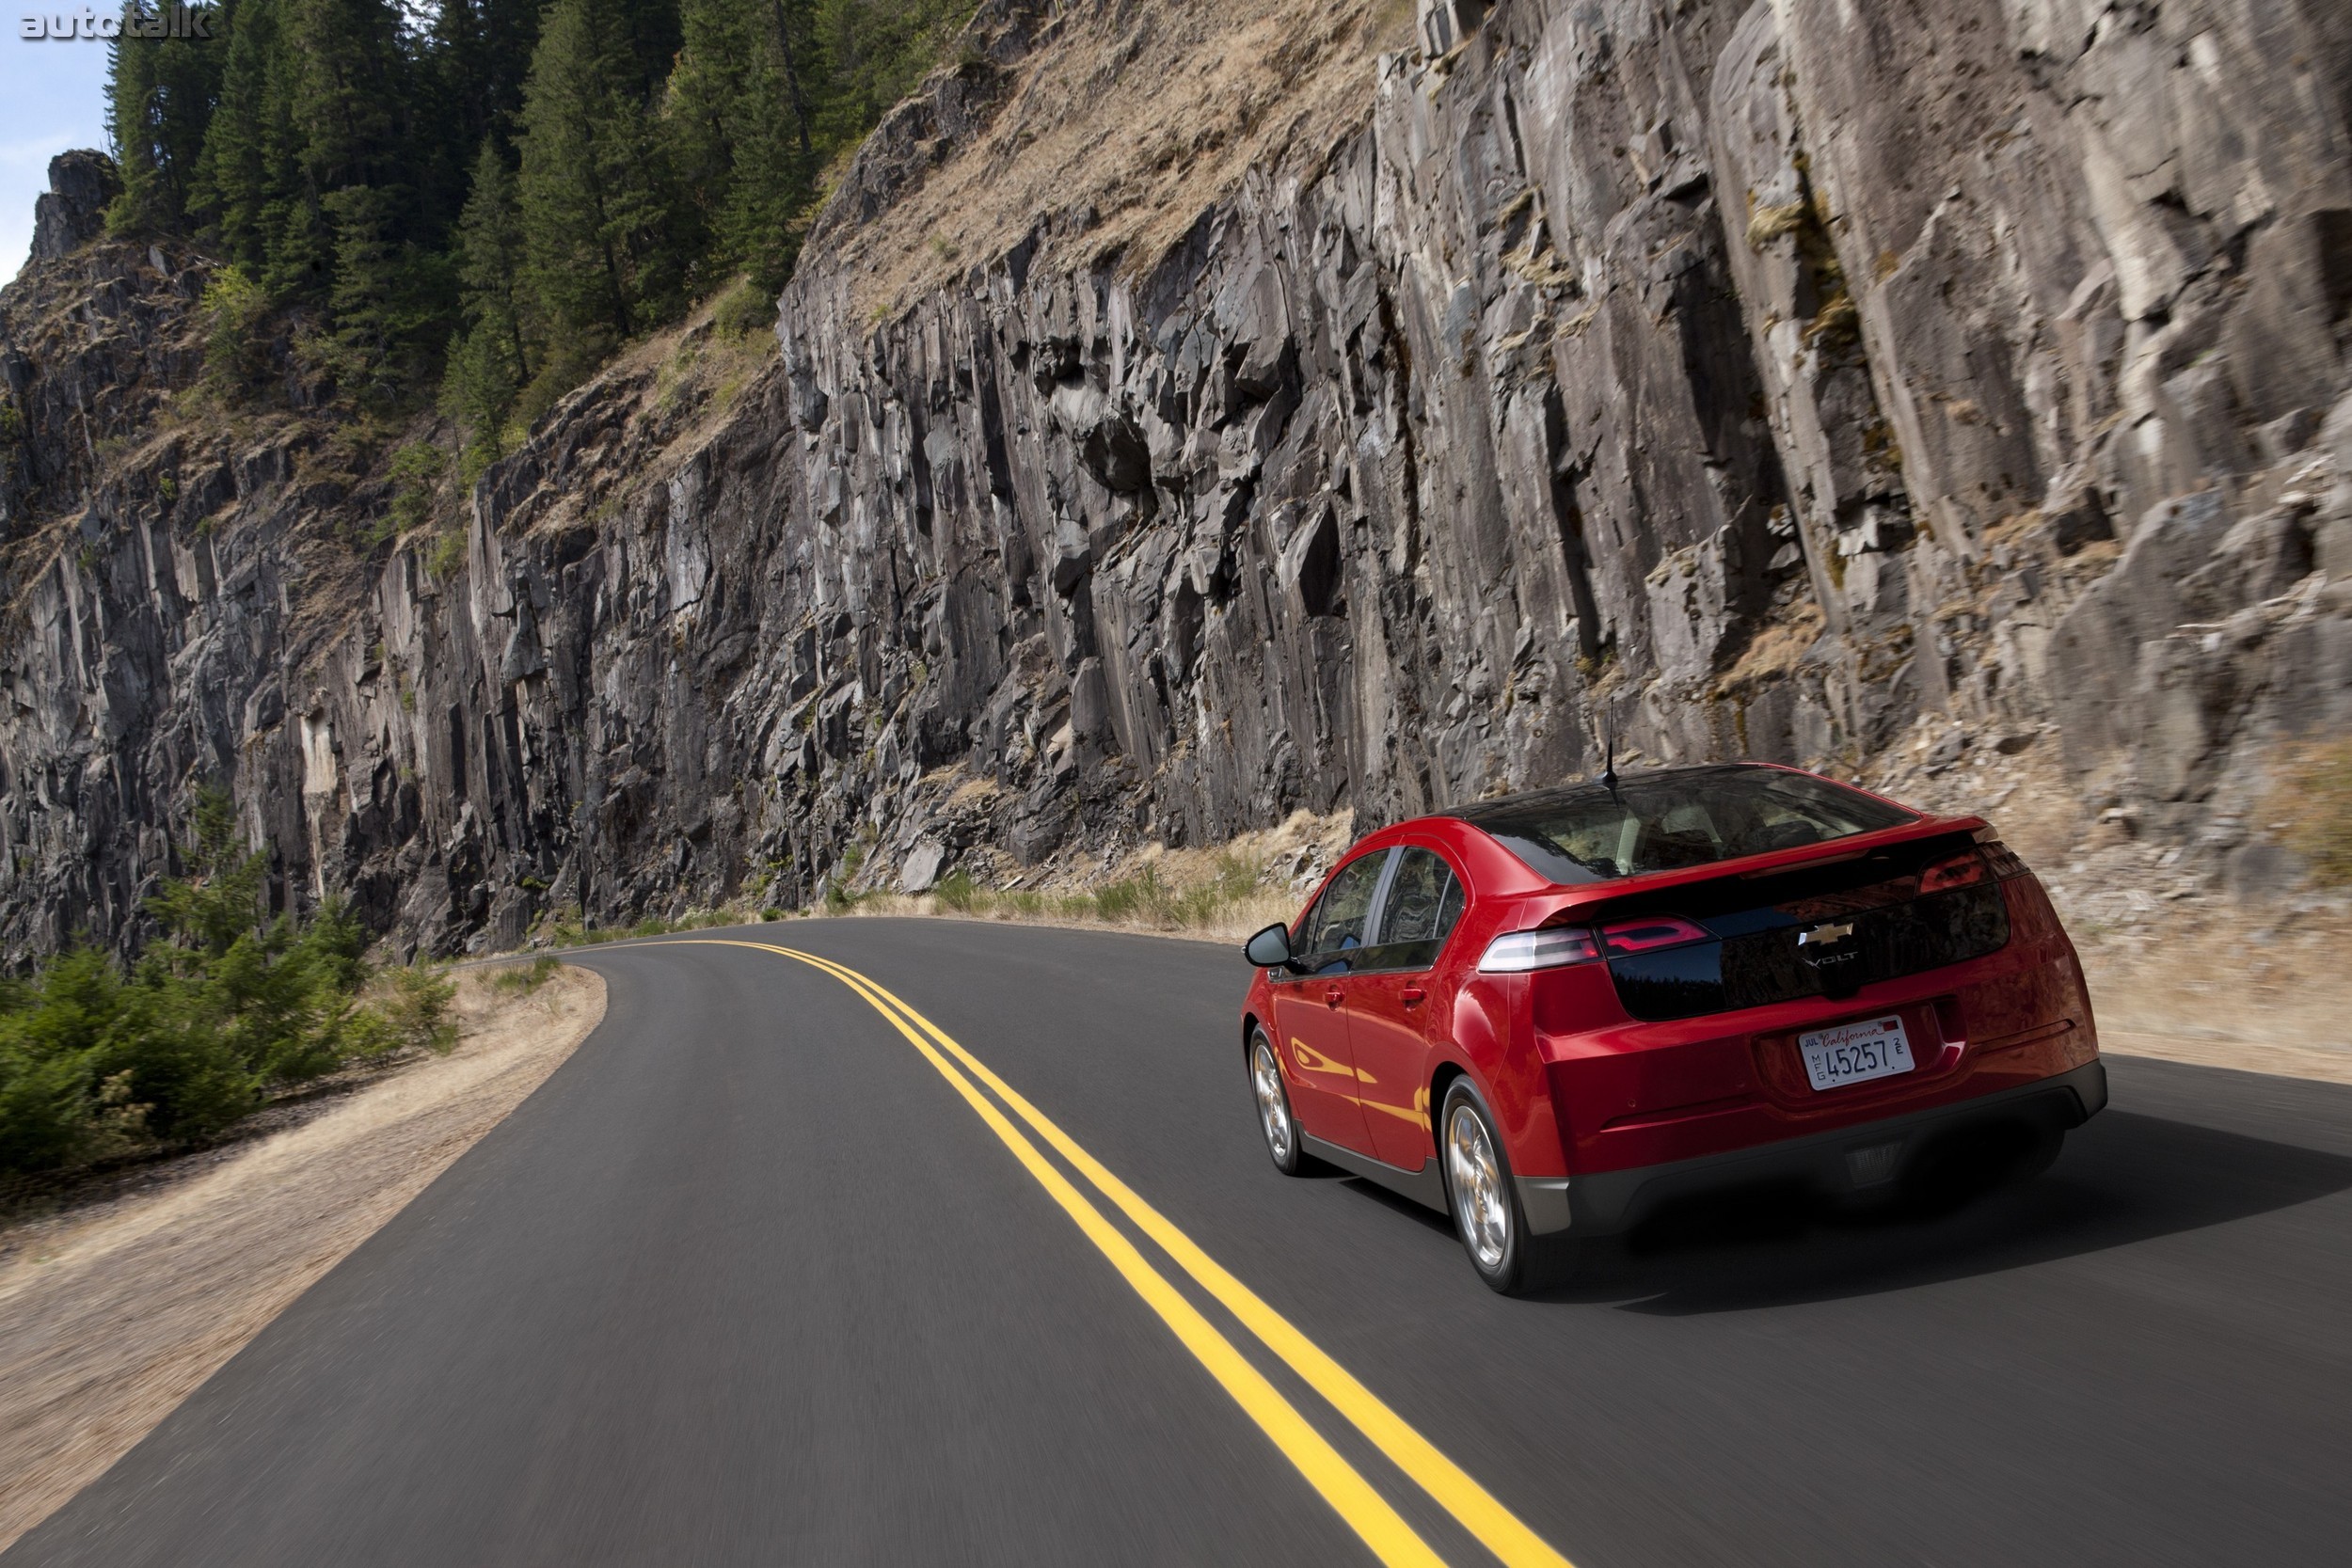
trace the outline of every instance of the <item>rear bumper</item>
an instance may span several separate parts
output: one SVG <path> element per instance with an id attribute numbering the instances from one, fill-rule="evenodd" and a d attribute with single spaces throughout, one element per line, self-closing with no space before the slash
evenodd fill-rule
<path id="1" fill-rule="evenodd" d="M 2060 1131 L 2080 1125 L 2107 1103 L 2106 1077 L 2103 1063 L 2095 1059 L 2056 1076 L 1936 1107 L 1754 1148 L 1634 1168 L 1567 1178 L 1518 1178 L 1517 1184 L 1531 1231 L 1610 1234 L 1629 1229 L 1669 1200 L 1726 1188 L 1771 1182 L 1801 1182 L 1831 1196 L 1856 1193 L 1892 1182 L 1930 1139 L 1972 1126 L 2025 1122 Z"/>

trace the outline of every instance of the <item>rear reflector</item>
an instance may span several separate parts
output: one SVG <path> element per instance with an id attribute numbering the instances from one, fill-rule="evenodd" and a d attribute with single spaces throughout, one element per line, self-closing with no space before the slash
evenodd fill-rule
<path id="1" fill-rule="evenodd" d="M 1592 961 L 1600 956 L 1591 932 L 1581 927 L 1559 927 L 1506 934 L 1494 940 L 1477 966 L 1482 973 L 1518 973 Z"/>
<path id="2" fill-rule="evenodd" d="M 1631 955 L 1713 940 L 1709 932 L 1690 921 L 1672 916 L 1653 916 L 1614 923 L 1603 927 L 1600 934 L 1605 948 L 1612 955 Z"/>

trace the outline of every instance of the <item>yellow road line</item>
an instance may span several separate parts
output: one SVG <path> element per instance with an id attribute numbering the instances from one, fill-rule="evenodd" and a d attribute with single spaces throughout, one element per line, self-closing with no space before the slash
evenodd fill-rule
<path id="1" fill-rule="evenodd" d="M 1136 1247 L 960 1071 L 875 992 L 880 989 L 854 972 L 775 944 L 710 939 L 686 939 L 686 942 L 757 948 L 808 962 L 839 977 L 888 1021 L 941 1073 L 1184 1344 L 1383 1563 L 1418 1568 L 1447 1568 L 1406 1522 L 1239 1351 L 1150 1263 Z"/>
<path id="2" fill-rule="evenodd" d="M 782 954 L 820 968 L 872 997 L 882 997 L 978 1078 L 1203 1288 L 1509 1568 L 1574 1568 L 1570 1562 L 1318 1346 L 1223 1267 L 977 1058 L 886 987 L 832 959 L 768 943 L 744 943 Z"/>

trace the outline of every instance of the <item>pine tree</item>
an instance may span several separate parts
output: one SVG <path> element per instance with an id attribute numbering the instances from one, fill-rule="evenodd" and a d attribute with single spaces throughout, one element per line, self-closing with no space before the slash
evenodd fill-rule
<path id="1" fill-rule="evenodd" d="M 823 134 L 835 146 L 853 142 L 887 110 L 920 83 L 974 9 L 969 0 L 815 0 L 815 26 L 828 63 L 828 92 L 819 116 Z"/>
<path id="2" fill-rule="evenodd" d="M 387 0 L 282 0 L 285 109 L 296 180 L 273 244 L 268 278 L 282 293 L 329 302 L 342 295 L 357 309 L 383 309 L 387 296 L 407 287 L 387 276 L 395 265 L 392 238 L 412 215 L 413 191 L 404 179 L 405 64 L 398 45 L 396 13 Z M 367 196 L 343 194 L 356 187 L 368 188 Z"/>
<path id="3" fill-rule="evenodd" d="M 430 65 L 437 85 L 437 109 L 449 117 L 451 131 L 461 159 L 469 157 L 485 136 L 498 135 L 503 144 L 511 135 L 522 106 L 524 86 L 539 32 L 540 8 L 536 0 L 441 0 L 434 15 Z"/>
<path id="4" fill-rule="evenodd" d="M 189 232 L 224 261 L 208 305 L 221 388 L 251 396 L 271 346 L 291 326 L 306 361 L 357 403 L 401 404 L 438 377 L 445 404 L 469 433 L 469 464 L 485 461 L 513 417 L 532 418 L 620 346 L 739 272 L 771 291 L 787 277 L 818 196 L 819 170 L 930 69 L 973 0 L 217 0 L 208 40 L 123 39 L 110 57 L 108 119 L 126 189 L 109 218 L 118 232 Z"/>
<path id="5" fill-rule="evenodd" d="M 364 404 L 392 407 L 423 387 L 436 345 L 445 337 L 451 293 L 448 261 L 403 237 L 409 193 L 403 186 L 351 184 L 329 192 L 321 204 L 335 232 L 335 271 L 327 303 L 331 328 L 319 352 L 342 392 Z"/>
<path id="6" fill-rule="evenodd" d="M 258 277 L 266 262 L 266 236 L 273 225 L 269 214 L 281 187 L 293 179 L 292 167 L 273 167 L 269 151 L 289 142 L 286 134 L 271 135 L 272 120 L 282 118 L 282 94 L 273 90 L 278 77 L 278 0 L 239 0 L 225 40 L 215 40 L 227 55 L 218 103 L 208 129 L 190 198 L 190 215 L 204 235 L 231 260 Z"/>
<path id="7" fill-rule="evenodd" d="M 458 228 L 457 274 L 464 294 L 465 327 L 452 350 L 443 394 L 444 408 L 467 429 L 467 446 L 462 469 L 469 481 L 501 452 L 502 426 L 520 388 L 532 379 L 534 355 L 526 333 L 525 306 L 520 285 L 526 261 L 515 178 L 493 138 L 485 136 L 475 163 L 470 194 Z"/>
<path id="8" fill-rule="evenodd" d="M 667 125 L 682 188 L 701 215 L 714 241 L 702 277 L 711 282 L 745 269 L 764 287 L 777 286 L 787 273 L 814 192 L 817 170 L 811 118 L 802 80 L 802 63 L 810 53 L 807 0 L 688 0 L 683 15 L 684 44 L 671 80 Z"/>
<path id="9" fill-rule="evenodd" d="M 518 191 L 530 291 L 544 313 L 552 346 L 525 412 L 534 414 L 621 342 L 678 304 L 682 261 L 691 248 L 643 97 L 631 20 L 615 0 L 557 0 L 547 12 L 525 98 Z"/>
<path id="10" fill-rule="evenodd" d="M 285 40 L 300 64 L 293 78 L 292 112 L 301 140 L 303 175 L 321 193 L 345 186 L 405 183 L 406 63 L 399 44 L 397 11 L 388 0 L 285 0 Z"/>
<path id="11" fill-rule="evenodd" d="M 221 87 L 222 54 L 215 43 L 197 40 L 119 37 L 110 46 L 107 128 L 124 189 L 109 214 L 110 226 L 117 233 L 148 234 L 183 231 L 186 227 L 189 199 L 208 125 L 214 114 Z M 212 13 L 220 25 L 228 25 L 229 7 Z"/>

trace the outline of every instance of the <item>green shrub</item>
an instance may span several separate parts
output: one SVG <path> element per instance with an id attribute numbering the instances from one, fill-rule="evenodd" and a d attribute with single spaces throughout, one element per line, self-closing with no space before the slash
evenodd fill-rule
<path id="1" fill-rule="evenodd" d="M 114 1080 L 123 1085 L 128 1101 L 146 1107 L 146 1129 L 166 1143 L 205 1139 L 255 1108 L 260 1101 L 262 1074 L 245 1061 L 230 1033 L 236 1020 L 226 1014 L 215 990 L 204 983 L 145 965 L 122 993 L 120 1007 L 107 1039 L 87 1060 L 92 1081 Z"/>
<path id="2" fill-rule="evenodd" d="M 538 955 L 528 962 L 501 966 L 492 974 L 491 983 L 493 989 L 501 992 L 529 994 L 534 991 L 561 968 L 561 961 L 548 955 Z"/>
<path id="3" fill-rule="evenodd" d="M 465 563 L 467 549 L 466 532 L 462 528 L 453 528 L 437 536 L 422 563 L 426 573 L 435 582 L 446 582 L 452 579 Z"/>
<path id="4" fill-rule="evenodd" d="M 412 965 L 389 969 L 376 1008 L 389 1029 L 396 1049 L 408 1048 L 428 1050 L 445 1055 L 458 1043 L 458 1024 L 448 1015 L 457 988 L 428 966 Z"/>
<path id="5" fill-rule="evenodd" d="M 85 1056 L 69 1053 L 47 1054 L 16 1037 L 17 1030 L 0 1022 L 0 1171 L 45 1170 L 66 1164 L 80 1152 L 92 1130 L 91 1080 Z"/>
<path id="6" fill-rule="evenodd" d="M 967 871 L 959 868 L 940 880 L 933 891 L 934 895 L 944 907 L 960 913 L 969 913 L 980 897 L 980 889 Z"/>
<path id="7" fill-rule="evenodd" d="M 245 393 L 268 369 L 268 341 L 265 326 L 272 307 L 266 291 L 242 265 L 232 264 L 218 269 L 203 290 L 199 309 L 207 328 L 203 379 L 208 389 L 226 402 Z"/>
<path id="8" fill-rule="evenodd" d="M 294 1084 L 406 1043 L 435 1044 L 445 1032 L 447 995 L 437 1004 L 396 974 L 382 1007 L 361 1006 L 364 934 L 342 907 L 330 905 L 307 921 L 264 918 L 260 904 L 262 861 L 238 844 L 233 813 L 224 796 L 206 792 L 197 803 L 192 839 L 182 847 L 189 874 L 167 882 L 148 903 L 164 932 L 127 971 L 95 948 L 70 949 L 27 978 L 0 987 L 0 1173 L 50 1169 L 136 1149 L 206 1139 L 257 1106 L 273 1085 Z"/>
<path id="9" fill-rule="evenodd" d="M 1146 865 L 1136 875 L 1104 886 L 1092 895 L 1093 917 L 1108 922 L 1119 923 L 1151 922 L 1156 924 L 1173 924 L 1182 900 L 1174 889 L 1160 879 L 1155 866 Z"/>
<path id="10" fill-rule="evenodd" d="M 405 533 L 424 526 L 431 518 L 437 487 L 447 464 L 442 451 L 429 442 L 418 441 L 405 446 L 395 454 L 389 467 L 394 489 L 390 509 L 390 523 L 395 533 Z"/>
<path id="11" fill-rule="evenodd" d="M 739 278 L 721 295 L 714 307 L 712 320 L 715 330 L 728 338 L 743 339 L 772 329 L 777 320 L 776 298 L 749 277 Z"/>

